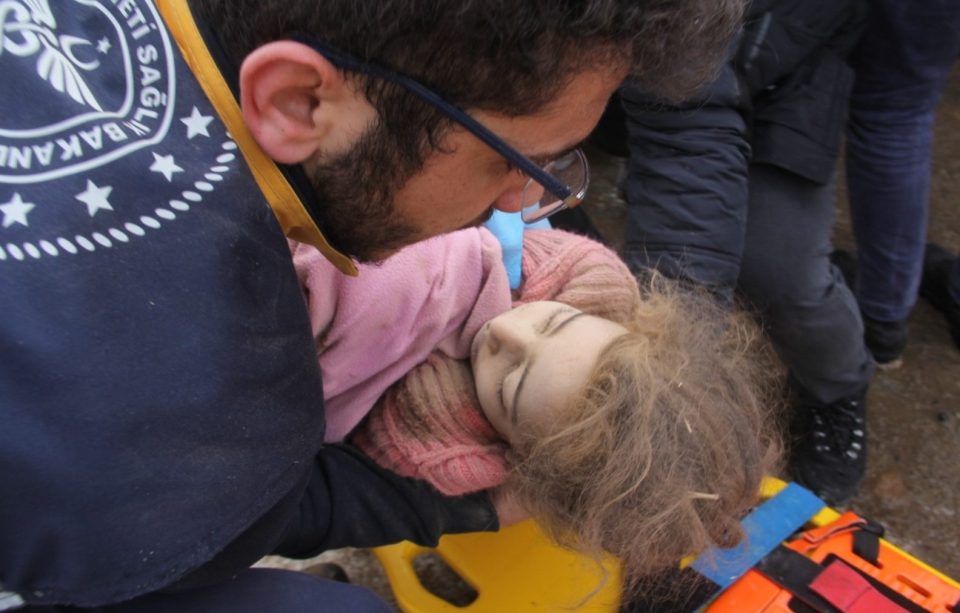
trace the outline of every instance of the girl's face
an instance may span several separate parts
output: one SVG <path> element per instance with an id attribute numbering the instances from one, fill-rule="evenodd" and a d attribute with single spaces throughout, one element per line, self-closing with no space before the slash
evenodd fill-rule
<path id="1" fill-rule="evenodd" d="M 588 315 L 572 307 L 556 302 L 540 301 L 526 304 L 506 312 L 487 322 L 473 340 L 471 362 L 480 405 L 487 418 L 498 432 L 510 442 L 528 425 L 549 417 L 551 411 L 563 407 L 569 398 L 585 386 L 589 375 L 604 349 L 627 331 L 624 327 L 608 320 Z"/>

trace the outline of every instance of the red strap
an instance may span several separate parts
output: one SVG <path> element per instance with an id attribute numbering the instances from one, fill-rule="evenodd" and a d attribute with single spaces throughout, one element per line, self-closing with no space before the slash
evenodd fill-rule
<path id="1" fill-rule="evenodd" d="M 826 600 L 843 613 L 907 613 L 907 610 L 894 603 L 878 591 L 865 579 L 853 569 L 838 560 L 834 560 L 817 577 L 810 585 L 811 590 Z"/>

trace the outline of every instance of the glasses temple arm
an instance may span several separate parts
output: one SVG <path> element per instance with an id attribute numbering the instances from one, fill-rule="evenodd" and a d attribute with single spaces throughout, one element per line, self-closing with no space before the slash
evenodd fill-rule
<path id="1" fill-rule="evenodd" d="M 565 185 L 504 142 L 493 133 L 461 109 L 453 105 L 415 80 L 375 64 L 366 62 L 341 52 L 328 48 L 311 38 L 295 34 L 292 39 L 316 50 L 340 68 L 373 76 L 399 85 L 430 104 L 453 121 L 462 125 L 474 135 L 550 192 L 562 199 L 569 197 L 573 192 Z"/>

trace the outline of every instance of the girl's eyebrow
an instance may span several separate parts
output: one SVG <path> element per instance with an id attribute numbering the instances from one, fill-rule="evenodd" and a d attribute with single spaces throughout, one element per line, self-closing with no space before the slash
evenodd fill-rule
<path id="1" fill-rule="evenodd" d="M 548 331 L 546 335 L 547 337 L 551 337 L 558 333 L 560 330 L 566 326 L 572 321 L 587 314 L 583 312 L 578 312 L 562 322 L 557 326 L 551 330 Z M 554 318 L 561 313 L 565 312 L 569 312 L 570 309 L 558 309 L 558 312 L 551 319 L 551 323 Z"/>
<path id="2" fill-rule="evenodd" d="M 518 416 L 517 405 L 520 393 L 532 365 L 533 358 L 526 363 L 514 393 L 510 410 L 510 420 L 512 425 L 518 424 Z M 567 308 L 558 308 L 551 316 L 547 323 L 548 331 L 545 336 L 549 337 L 553 336 L 572 321 L 587 314 L 583 312 L 578 312 L 565 320 L 553 329 L 548 329 L 552 323 L 560 314 L 569 312 L 573 309 Z"/>
<path id="3" fill-rule="evenodd" d="M 556 319 L 562 314 L 569 311 L 569 308 L 560 307 L 555 309 L 546 320 L 542 327 L 542 332 L 548 332 Z"/>

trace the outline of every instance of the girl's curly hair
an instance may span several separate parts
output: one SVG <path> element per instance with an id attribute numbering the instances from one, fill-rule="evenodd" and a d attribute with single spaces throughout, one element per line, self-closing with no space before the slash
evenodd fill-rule
<path id="1" fill-rule="evenodd" d="M 586 386 L 568 405 L 515 443 L 508 458 L 512 466 L 510 479 L 523 502 L 556 541 L 600 559 L 606 551 L 621 559 L 628 589 L 678 564 L 682 557 L 700 552 L 712 545 L 733 546 L 744 537 L 739 521 L 757 501 L 761 479 L 777 470 L 781 451 L 777 421 L 779 367 L 753 320 L 744 313 L 719 306 L 705 291 L 683 288 L 655 273 L 642 283 L 643 298 L 635 317 L 624 323 L 630 332 L 614 341 L 603 353 Z"/>

